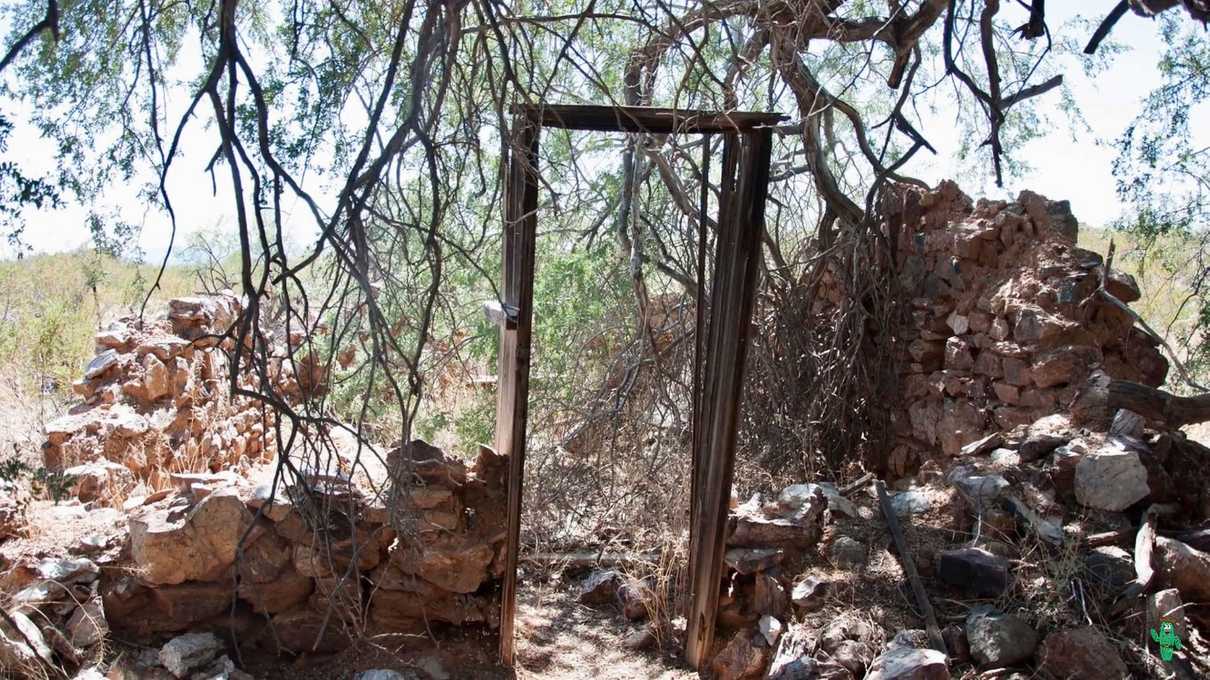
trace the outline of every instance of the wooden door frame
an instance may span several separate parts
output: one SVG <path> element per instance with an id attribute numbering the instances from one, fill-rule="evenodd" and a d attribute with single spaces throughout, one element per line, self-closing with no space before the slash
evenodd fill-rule
<path id="1" fill-rule="evenodd" d="M 503 282 L 497 316 L 501 332 L 497 387 L 496 451 L 509 459 L 506 559 L 499 629 L 501 664 L 513 666 L 517 579 L 528 400 L 539 176 L 538 159 L 541 128 L 662 134 L 722 134 L 724 142 L 715 265 L 706 327 L 695 330 L 703 338 L 699 386 L 693 396 L 696 415 L 693 425 L 690 540 L 686 656 L 693 668 L 702 669 L 708 663 L 713 642 L 725 548 L 727 519 L 750 322 L 761 259 L 773 126 L 785 119 L 782 115 L 751 112 L 708 112 L 639 107 L 555 105 L 514 106 L 505 189 L 505 224 L 503 240 Z"/>

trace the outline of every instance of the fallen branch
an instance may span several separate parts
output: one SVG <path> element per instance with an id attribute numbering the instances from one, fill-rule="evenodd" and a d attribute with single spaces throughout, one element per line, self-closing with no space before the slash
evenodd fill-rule
<path id="1" fill-rule="evenodd" d="M 1081 542 L 1083 549 L 1090 549 L 1118 544 L 1126 540 L 1134 530 L 1130 528 L 1121 529 L 1087 535 Z"/>
<path id="2" fill-rule="evenodd" d="M 846 495 L 868 483 L 874 476 L 874 472 L 866 472 L 862 476 L 838 490 L 841 495 Z"/>
<path id="3" fill-rule="evenodd" d="M 927 635 L 930 647 L 947 655 L 948 651 L 943 640 L 937 620 L 926 591 L 916 569 L 914 561 L 908 547 L 897 517 L 892 507 L 883 482 L 879 480 L 875 484 L 881 508 L 904 571 L 911 585 L 918 606 L 925 620 Z"/>

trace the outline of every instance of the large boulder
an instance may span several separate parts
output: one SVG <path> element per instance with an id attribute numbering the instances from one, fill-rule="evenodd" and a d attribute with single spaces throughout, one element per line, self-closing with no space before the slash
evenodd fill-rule
<path id="1" fill-rule="evenodd" d="M 191 507 L 181 497 L 172 497 L 137 509 L 128 517 L 132 556 L 145 580 L 154 584 L 179 584 L 187 581 L 206 581 L 219 578 L 234 563 L 241 539 L 251 523 L 252 517 L 244 503 L 233 490 L 220 489 L 210 494 Z"/>
<path id="2" fill-rule="evenodd" d="M 1116 441 L 1110 441 L 1099 449 L 1082 457 L 1076 465 L 1074 484 L 1075 496 L 1079 503 L 1088 507 L 1115 512 L 1124 510 L 1147 497 L 1150 492 L 1147 470 L 1136 451 L 1128 449 Z"/>

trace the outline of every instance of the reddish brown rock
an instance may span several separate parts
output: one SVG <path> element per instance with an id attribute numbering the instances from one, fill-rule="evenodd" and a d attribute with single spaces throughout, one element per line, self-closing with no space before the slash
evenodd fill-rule
<path id="1" fill-rule="evenodd" d="M 234 492 L 221 490 L 207 496 L 191 507 L 180 497 L 173 497 L 137 509 L 129 515 L 131 552 L 143 578 L 154 584 L 175 584 L 190 580 L 206 581 L 220 577 L 234 562 L 241 537 L 252 521 L 244 504 Z"/>
<path id="2" fill-rule="evenodd" d="M 347 648 L 351 643 L 351 637 L 338 617 L 330 617 L 306 607 L 300 607 L 277 615 L 272 618 L 271 624 L 276 638 L 284 649 L 297 653 L 332 653 Z"/>
<path id="3" fill-rule="evenodd" d="M 1183 542 L 1161 536 L 1156 538 L 1154 555 L 1152 561 L 1161 582 L 1169 587 L 1177 589 L 1184 600 L 1191 602 L 1199 602 L 1210 601 L 1210 554 L 1193 548 Z"/>
<path id="4" fill-rule="evenodd" d="M 246 538 L 239 555 L 238 567 L 242 583 L 267 583 L 276 580 L 291 562 L 291 552 L 290 545 L 274 531 L 271 523 L 263 519 L 258 521 Z"/>
<path id="5" fill-rule="evenodd" d="M 1117 649 L 1093 626 L 1051 632 L 1043 641 L 1037 656 L 1039 670 L 1059 680 L 1082 680 L 1090 678 L 1104 678 L 1108 680 L 1119 680 L 1131 676 Z"/>
<path id="6" fill-rule="evenodd" d="M 823 511 L 827 506 L 827 501 L 822 489 L 816 489 L 816 493 L 796 510 L 767 514 L 764 507 L 755 499 L 736 508 L 732 513 L 734 529 L 727 541 L 728 546 L 763 548 L 802 548 L 811 546 L 817 542 L 821 533 Z"/>
<path id="7" fill-rule="evenodd" d="M 1067 346 L 1037 355 L 1029 372 L 1035 385 L 1042 388 L 1071 384 L 1080 384 L 1087 378 L 1094 366 L 1102 361 L 1101 352 L 1094 347 L 1080 346 Z"/>
<path id="8" fill-rule="evenodd" d="M 437 621 L 458 625 L 487 622 L 490 613 L 488 604 L 484 598 L 472 595 L 448 592 L 435 597 L 404 591 L 380 590 L 373 595 L 370 607 L 370 617 L 378 625 L 388 629 L 406 628 L 416 621 Z"/>
<path id="9" fill-rule="evenodd" d="M 753 632 L 745 629 L 737 632 L 715 656 L 711 663 L 711 668 L 717 680 L 746 680 L 758 678 L 763 674 L 769 659 L 770 651 L 762 637 L 759 645 L 755 642 Z"/>
<path id="10" fill-rule="evenodd" d="M 401 547 L 392 553 L 391 559 L 405 573 L 418 575 L 443 589 L 458 593 L 470 593 L 478 589 L 488 575 L 487 568 L 494 556 L 493 550 L 487 545 L 459 536 L 441 536 L 428 543 Z"/>
<path id="11" fill-rule="evenodd" d="M 259 583 L 241 582 L 238 592 L 239 597 L 250 604 L 255 611 L 272 614 L 288 610 L 305 601 L 312 594 L 315 584 L 314 579 L 300 575 L 292 568 L 286 568 L 271 581 Z"/>

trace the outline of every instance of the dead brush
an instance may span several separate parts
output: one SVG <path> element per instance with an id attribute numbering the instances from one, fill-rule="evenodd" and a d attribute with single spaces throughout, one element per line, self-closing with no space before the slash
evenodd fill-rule
<path id="1" fill-rule="evenodd" d="M 659 547 L 655 560 L 641 560 L 623 564 L 621 571 L 625 577 L 625 587 L 632 588 L 639 597 L 658 649 L 675 642 L 678 632 L 677 619 L 684 614 L 687 598 L 687 567 L 688 555 L 686 542 L 669 536 Z"/>
<path id="2" fill-rule="evenodd" d="M 1014 540 L 1005 536 L 1020 556 L 1016 564 L 1015 592 L 1011 591 L 997 603 L 1001 608 L 1011 606 L 1018 598 L 1026 604 L 1025 608 L 1035 620 L 1038 628 L 1047 629 L 1074 622 L 1105 627 L 1106 619 L 1101 607 L 1105 591 L 1088 583 L 1085 564 L 1078 541 L 1069 538 L 1057 546 L 1048 543 L 1031 531 Z"/>

